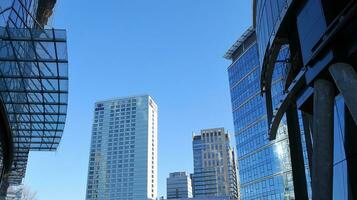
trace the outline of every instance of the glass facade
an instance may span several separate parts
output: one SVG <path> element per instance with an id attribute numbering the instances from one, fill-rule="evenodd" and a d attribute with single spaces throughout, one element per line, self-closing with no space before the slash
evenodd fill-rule
<path id="1" fill-rule="evenodd" d="M 266 52 L 274 40 L 276 36 L 277 30 L 282 22 L 289 8 L 293 1 L 294 0 L 256 0 L 255 3 L 256 4 L 254 10 L 255 14 L 256 32 L 258 43 L 259 60 L 260 64 L 263 64 L 263 60 L 265 56 Z"/>
<path id="2" fill-rule="evenodd" d="M 353 199 L 349 195 L 349 180 L 347 166 L 348 168 L 347 162 L 345 144 L 345 135 L 346 131 L 345 122 L 346 109 L 343 97 L 340 95 L 335 98 L 334 115 L 334 160 L 333 165 L 334 163 L 333 192 L 333 199 Z"/>
<path id="3" fill-rule="evenodd" d="M 224 128 L 218 128 L 214 129 L 210 129 L 202 130 L 200 135 L 194 135 L 193 140 L 194 172 L 192 176 L 194 197 L 223 196 L 229 196 L 233 199 L 238 199 L 238 195 L 237 180 L 235 159 L 233 151 L 230 146 L 230 142 L 228 134 L 224 132 Z"/>
<path id="4" fill-rule="evenodd" d="M 62 136 L 66 117 L 68 93 L 68 68 L 66 38 L 66 31 L 55 29 L 43 29 L 46 25 L 47 19 L 52 11 L 55 1 L 21 0 L 2 0 L 0 6 L 0 99 L 5 109 L 6 115 L 11 131 L 13 146 L 13 161 L 11 172 L 7 181 L 10 184 L 20 184 L 25 173 L 29 150 L 45 150 L 52 151 L 57 149 Z M 39 19 L 44 20 L 39 23 Z"/>
<path id="5" fill-rule="evenodd" d="M 260 0 L 255 1 L 254 12 L 258 44 L 258 48 L 261 64 L 265 57 L 267 52 L 272 51 L 275 41 L 277 35 L 282 35 L 290 40 L 285 42 L 294 45 L 292 51 L 296 51 L 296 60 L 292 60 L 290 63 L 303 73 L 303 78 L 306 83 L 292 98 L 293 101 L 300 102 L 302 111 L 312 114 L 312 106 L 304 107 L 308 104 L 314 105 L 311 99 L 302 97 L 309 86 L 313 86 L 312 82 L 320 78 L 329 79 L 324 75 L 328 74 L 327 69 L 334 60 L 341 62 L 351 63 L 349 51 L 355 51 L 350 49 L 349 43 L 354 40 L 354 36 L 349 38 L 347 34 L 343 39 L 328 34 L 332 32 L 340 33 L 349 31 L 355 33 L 354 28 L 348 29 L 354 25 L 342 25 L 345 27 L 339 30 L 336 27 L 343 24 L 342 21 L 347 19 L 347 14 L 343 14 L 342 10 L 348 10 L 352 7 L 352 3 L 348 1 L 334 1 L 330 2 L 309 0 L 305 1 L 281 0 Z M 352 199 L 351 195 L 351 190 L 349 182 L 353 175 L 348 176 L 348 156 L 346 156 L 352 143 L 346 142 L 346 135 L 355 130 L 355 122 L 345 122 L 351 117 L 346 117 L 349 113 L 342 96 L 337 90 L 338 95 L 335 99 L 334 108 L 334 132 L 333 189 L 333 199 Z M 320 52 L 319 47 L 327 44 L 325 39 L 328 35 L 334 43 Z M 309 196 L 311 197 L 310 175 L 308 170 L 306 170 L 308 185 Z M 294 28 L 295 34 L 289 33 L 280 34 L 281 30 L 289 30 Z M 305 164 L 307 160 L 305 141 L 303 140 L 303 145 Z M 277 88 L 277 91 L 271 92 L 282 92 L 285 88 Z M 314 92 L 313 88 L 309 88 L 312 96 Z M 319 181 L 321 177 L 312 177 Z M 280 97 L 277 101 L 284 100 Z M 355 21 L 351 17 L 349 21 Z M 351 161 L 351 167 L 355 161 Z M 283 25 L 282 21 L 287 18 Z M 302 68 L 306 66 L 306 70 Z M 331 79 L 331 83 L 335 82 Z M 275 104 L 274 108 L 278 108 Z M 302 125 L 301 118 L 300 125 Z"/>
<path id="6" fill-rule="evenodd" d="M 150 96 L 138 96 L 97 102 L 95 106 L 90 152 L 89 163 L 86 200 L 134 200 L 155 199 L 157 195 L 157 106 Z"/>
<path id="7" fill-rule="evenodd" d="M 240 50 L 239 55 L 232 54 L 231 58 L 233 62 L 228 69 L 229 80 L 235 132 L 238 163 L 238 167 L 241 199 L 245 200 L 252 199 L 293 199 L 294 195 L 290 159 L 289 144 L 287 134 L 287 128 L 285 123 L 281 123 L 279 130 L 278 137 L 275 141 L 269 141 L 268 136 L 268 129 L 264 99 L 260 94 L 260 72 L 258 52 L 258 46 L 255 40 L 255 32 L 251 29 L 248 33 L 238 40 L 238 44 L 233 45 Z M 285 73 L 283 66 L 276 66 L 273 76 L 272 92 L 274 105 L 278 105 L 278 97 L 282 95 L 281 87 L 283 88 Z M 288 56 L 288 50 L 280 52 L 280 57 Z"/>

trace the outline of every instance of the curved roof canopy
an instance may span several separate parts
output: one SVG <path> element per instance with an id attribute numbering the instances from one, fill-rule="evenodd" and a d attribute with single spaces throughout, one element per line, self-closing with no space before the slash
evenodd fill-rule
<path id="1" fill-rule="evenodd" d="M 1 51 L 0 58 L 0 96 L 5 106 L 13 137 L 14 149 L 14 174 L 13 181 L 17 181 L 23 177 L 27 161 L 27 155 L 30 150 L 46 150 L 50 151 L 54 150 L 58 147 L 64 128 L 67 106 L 68 82 L 68 77 L 67 73 L 68 69 L 66 42 L 66 32 L 63 30 L 22 29 L 8 28 L 0 27 L 0 47 Z"/>

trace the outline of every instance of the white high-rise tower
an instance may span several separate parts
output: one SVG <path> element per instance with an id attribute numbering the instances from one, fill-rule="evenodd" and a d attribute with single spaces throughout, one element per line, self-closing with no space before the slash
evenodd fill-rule
<path id="1" fill-rule="evenodd" d="M 138 96 L 121 98 L 96 102 L 95 107 L 89 161 L 87 188 L 86 200 L 142 200 L 146 199 L 151 200 L 157 198 L 157 160 L 158 110 L 157 106 L 150 96 L 146 95 L 142 96 Z"/>

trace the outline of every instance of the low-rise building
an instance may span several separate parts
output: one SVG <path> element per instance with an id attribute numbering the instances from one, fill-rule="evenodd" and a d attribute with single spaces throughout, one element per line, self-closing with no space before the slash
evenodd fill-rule
<path id="1" fill-rule="evenodd" d="M 189 175 L 185 172 L 173 172 L 175 173 L 170 173 L 169 177 L 167 179 L 167 199 L 187 198 L 191 198 L 192 196 L 192 190 L 191 179 Z"/>

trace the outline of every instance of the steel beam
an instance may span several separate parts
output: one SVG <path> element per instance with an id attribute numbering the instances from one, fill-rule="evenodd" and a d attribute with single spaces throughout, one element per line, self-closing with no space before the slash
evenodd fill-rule
<path id="1" fill-rule="evenodd" d="M 304 200 L 308 200 L 307 186 L 304 161 L 303 154 L 301 139 L 301 134 L 300 130 L 298 114 L 296 104 L 291 103 L 288 108 L 286 112 L 286 116 L 288 128 L 289 143 L 290 149 L 291 161 L 293 177 L 293 183 L 294 187 L 295 199 Z"/>
<path id="2" fill-rule="evenodd" d="M 334 98 L 335 100 L 334 85 L 330 82 L 323 79 L 318 79 L 314 81 L 313 127 L 313 143 L 312 174 L 312 200 L 332 200 L 333 194 L 333 143 L 334 137 L 333 133 L 334 129 Z"/>
<path id="3" fill-rule="evenodd" d="M 270 90 L 269 90 L 265 92 L 265 99 L 267 114 L 268 125 L 270 126 L 272 122 L 273 116 L 273 107 L 272 98 L 272 94 Z"/>
<path id="4" fill-rule="evenodd" d="M 357 74 L 351 65 L 350 65 L 346 63 L 334 63 L 336 64 L 332 64 L 329 68 L 329 71 L 335 82 L 337 87 L 342 95 L 347 106 L 356 124 L 357 124 Z"/>
<path id="5" fill-rule="evenodd" d="M 295 102 L 296 100 L 297 93 L 305 84 L 305 78 L 304 73 L 305 75 L 305 71 L 303 68 L 295 78 L 289 88 L 286 92 L 282 98 L 281 102 L 282 103 L 278 105 L 278 109 L 275 113 L 274 111 L 274 116 L 272 120 L 272 122 L 269 128 L 269 139 L 273 141 L 276 137 L 277 131 L 282 118 L 291 102 Z"/>

